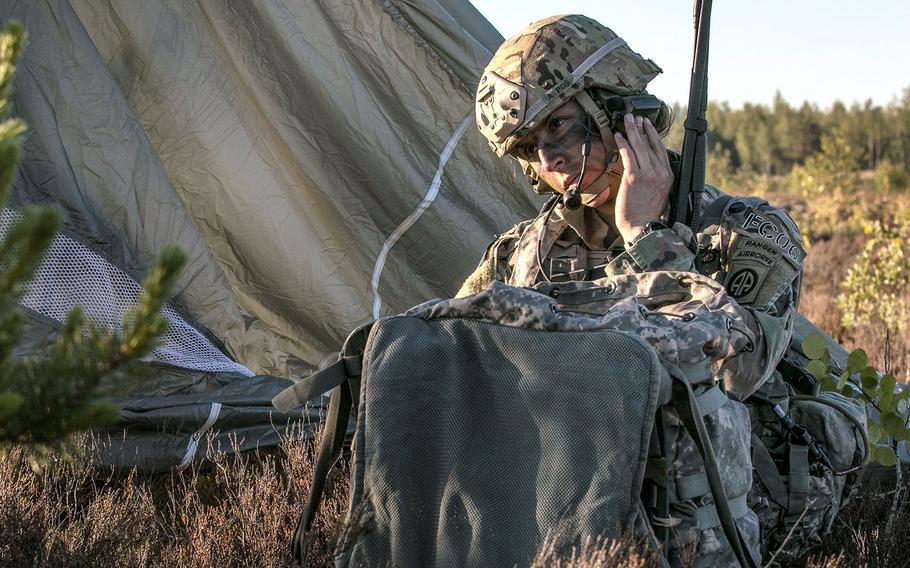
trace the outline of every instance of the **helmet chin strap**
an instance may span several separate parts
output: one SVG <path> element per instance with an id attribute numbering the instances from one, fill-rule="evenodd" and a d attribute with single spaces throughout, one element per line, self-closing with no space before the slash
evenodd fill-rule
<path id="1" fill-rule="evenodd" d="M 614 151 L 611 161 L 607 164 L 599 176 L 588 185 L 588 187 L 593 187 L 597 185 L 599 181 L 606 177 L 607 181 L 603 188 L 596 194 L 599 195 L 604 191 L 611 190 L 619 185 L 618 183 L 621 179 L 624 172 L 621 158 L 618 151 Z"/>
<path id="2" fill-rule="evenodd" d="M 569 209 L 577 209 L 582 203 L 579 193 L 585 172 L 591 143 L 590 120 L 594 122 L 597 126 L 605 149 L 611 147 L 611 132 L 606 112 L 599 108 L 589 94 L 585 91 L 580 91 L 574 97 L 586 113 L 587 131 L 585 142 L 582 148 L 583 155 L 581 172 L 575 184 L 564 194 L 563 203 Z M 597 183 L 605 175 L 609 178 L 605 190 L 613 186 L 616 179 L 621 179 L 623 172 L 622 162 L 618 152 L 614 151 L 612 158 L 600 175 L 588 185 L 589 187 Z"/>
<path id="3" fill-rule="evenodd" d="M 582 107 L 585 112 L 592 118 L 598 129 L 605 149 L 612 145 L 612 133 L 606 112 L 597 105 L 587 91 L 581 91 L 575 94 L 574 98 Z"/>

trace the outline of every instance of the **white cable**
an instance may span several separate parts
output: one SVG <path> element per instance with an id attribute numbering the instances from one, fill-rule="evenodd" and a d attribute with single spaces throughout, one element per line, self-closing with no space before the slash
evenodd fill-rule
<path id="1" fill-rule="evenodd" d="M 373 297 L 372 316 L 374 320 L 380 318 L 381 300 L 378 289 L 381 274 L 389 252 L 398 240 L 417 220 L 428 208 L 438 195 L 443 171 L 445 165 L 471 121 L 472 114 L 468 114 L 458 126 L 439 157 L 438 168 L 425 196 L 417 207 L 395 230 L 388 238 L 377 258 L 371 280 L 371 285 Z"/>

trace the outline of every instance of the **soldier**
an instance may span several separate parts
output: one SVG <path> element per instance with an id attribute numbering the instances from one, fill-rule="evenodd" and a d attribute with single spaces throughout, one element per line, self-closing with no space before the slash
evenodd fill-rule
<path id="1" fill-rule="evenodd" d="M 524 221 L 497 237 L 457 295 L 475 294 L 495 279 L 516 286 L 531 286 L 540 281 L 592 280 L 618 274 L 666 270 L 699 272 L 723 283 L 755 339 L 751 349 L 727 362 L 721 372 L 728 393 L 742 400 L 767 381 L 788 345 L 798 305 L 804 251 L 798 228 L 786 213 L 757 198 L 725 198 L 712 208 L 711 204 L 724 194 L 707 184 L 702 203 L 703 223 L 697 234 L 669 218 L 669 204 L 678 182 L 679 155 L 665 148 L 659 136 L 670 129 L 671 111 L 663 102 L 650 118 L 626 114 L 612 130 L 608 124 L 609 106 L 618 97 L 646 94 L 645 85 L 661 71 L 655 63 L 630 50 L 616 34 L 587 17 L 574 15 L 553 17 L 532 24 L 502 44 L 481 76 L 476 99 L 476 125 L 498 155 L 517 158 L 537 191 L 556 193 L 535 219 Z M 584 207 L 573 210 L 563 206 L 560 196 L 577 186 Z M 585 157 L 582 151 L 586 137 L 590 139 L 590 153 Z"/>
<path id="2" fill-rule="evenodd" d="M 646 95 L 645 87 L 660 71 L 656 64 L 632 51 L 613 31 L 586 17 L 574 15 L 553 17 L 536 22 L 503 43 L 481 76 L 476 97 L 476 124 L 496 154 L 516 158 L 539 193 L 555 193 L 536 218 L 524 221 L 495 238 L 478 266 L 461 287 L 458 296 L 475 294 L 496 280 L 515 286 L 532 286 L 540 282 L 591 280 L 618 275 L 656 271 L 696 271 L 721 283 L 749 341 L 739 353 L 726 359 L 714 375 L 732 400 L 742 401 L 761 387 L 764 392 L 787 393 L 775 369 L 789 345 L 798 308 L 802 265 L 805 255 L 798 228 L 787 214 L 756 197 L 731 198 L 707 184 L 702 199 L 703 219 L 696 232 L 670 218 L 670 203 L 678 185 L 679 155 L 666 149 L 660 137 L 669 130 L 672 114 L 666 105 L 652 98 L 645 117 L 621 111 L 629 108 L 630 97 Z M 701 538 L 698 555 L 711 547 L 699 522 L 693 521 L 687 543 Z M 757 539 L 758 530 L 754 514 L 747 510 L 735 521 Z M 744 408 L 731 416 L 743 422 L 748 455 L 748 415 Z M 577 191 L 582 207 L 573 209 L 564 205 L 566 195 Z M 757 542 L 748 543 L 754 557 Z"/>

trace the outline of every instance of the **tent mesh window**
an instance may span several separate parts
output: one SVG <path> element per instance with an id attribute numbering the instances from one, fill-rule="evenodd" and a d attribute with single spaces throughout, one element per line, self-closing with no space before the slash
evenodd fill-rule
<path id="1" fill-rule="evenodd" d="M 142 288 L 135 280 L 83 245 L 62 234 L 57 234 L 46 256 L 20 300 L 21 305 L 49 318 L 62 323 L 74 307 L 81 306 L 86 317 L 114 333 L 122 333 L 124 317 L 130 309 L 137 305 Z M 211 372 L 234 372 L 249 376 L 254 374 L 247 368 L 231 360 L 169 306 L 162 307 L 162 314 L 170 324 L 159 344 L 146 359 L 183 368 Z M 0 214 L 0 240 L 21 215 L 6 208 Z"/>

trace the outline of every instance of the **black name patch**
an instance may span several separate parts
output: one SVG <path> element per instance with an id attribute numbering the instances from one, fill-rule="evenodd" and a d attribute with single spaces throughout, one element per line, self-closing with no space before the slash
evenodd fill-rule
<path id="1" fill-rule="evenodd" d="M 753 237 L 748 241 L 754 243 L 757 237 L 758 243 L 743 248 L 736 251 L 751 251 L 757 255 L 754 259 L 768 266 L 768 261 L 773 259 L 772 264 L 776 262 L 776 257 L 772 257 L 767 249 L 762 250 L 759 244 L 763 244 L 780 253 L 798 268 L 805 257 L 805 252 L 800 242 L 793 238 L 783 225 L 782 221 L 769 214 L 756 212 L 754 207 L 746 212 L 740 225 L 733 228 L 738 232 Z"/>

